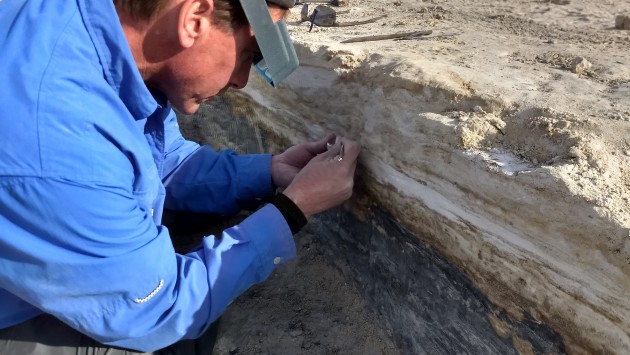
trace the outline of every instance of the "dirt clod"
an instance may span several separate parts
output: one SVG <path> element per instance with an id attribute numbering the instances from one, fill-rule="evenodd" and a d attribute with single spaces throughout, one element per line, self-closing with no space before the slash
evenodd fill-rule
<path id="1" fill-rule="evenodd" d="M 587 75 L 591 69 L 592 65 L 589 61 L 582 57 L 578 56 L 572 60 L 571 68 L 570 68 L 573 73 L 580 75 Z"/>
<path id="2" fill-rule="evenodd" d="M 617 15 L 615 19 L 615 28 L 617 29 L 626 30 L 630 30 L 630 16 L 624 15 Z"/>

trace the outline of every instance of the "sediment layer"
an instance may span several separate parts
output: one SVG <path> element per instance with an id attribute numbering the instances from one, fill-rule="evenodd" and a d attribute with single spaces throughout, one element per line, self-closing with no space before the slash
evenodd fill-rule
<path id="1" fill-rule="evenodd" d="M 616 143 L 601 135 L 603 124 L 590 116 L 598 107 L 586 112 L 571 110 L 565 99 L 554 107 L 496 88 L 488 91 L 489 83 L 471 73 L 467 76 L 425 61 L 398 55 L 385 56 L 320 44 L 297 43 L 303 66 L 277 90 L 269 91 L 265 83 L 254 76 L 242 94 L 232 95 L 233 104 L 254 111 L 256 119 L 270 130 L 294 143 L 319 137 L 330 131 L 358 139 L 363 146 L 358 179 L 364 179 L 371 199 L 444 256 L 462 268 L 491 300 L 517 317 L 526 313 L 558 330 L 566 338 L 569 349 L 614 352 L 630 352 L 630 274 L 630 220 L 626 202 L 630 195 L 627 182 L 628 158 Z M 354 203 L 354 212 L 360 216 L 369 205 Z"/>

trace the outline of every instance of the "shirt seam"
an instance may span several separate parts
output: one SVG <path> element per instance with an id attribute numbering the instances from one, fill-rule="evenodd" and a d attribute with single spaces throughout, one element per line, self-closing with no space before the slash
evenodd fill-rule
<path id="1" fill-rule="evenodd" d="M 107 79 L 108 84 L 113 87 L 118 91 L 120 87 L 120 83 L 116 83 L 111 72 L 112 70 L 111 66 L 107 65 L 108 61 L 106 61 L 102 54 L 104 51 L 101 46 L 99 42 L 95 39 L 94 28 L 89 20 L 90 12 L 87 5 L 84 0 L 79 0 L 79 6 L 83 5 L 82 7 L 86 10 L 81 12 L 82 16 L 82 21 L 87 30 L 87 32 L 95 48 L 105 75 Z"/>
<path id="2" fill-rule="evenodd" d="M 37 99 L 36 110 L 35 108 L 36 116 L 37 135 L 39 162 L 39 169 L 40 167 L 39 175 L 43 174 L 44 168 L 44 159 L 43 155 L 41 137 L 42 135 L 40 123 L 40 101 L 41 99 L 43 86 L 49 72 L 49 69 L 53 61 L 57 54 L 58 45 L 61 40 L 66 34 L 67 27 L 68 27 L 72 20 L 76 15 L 79 9 L 75 7 L 74 11 L 65 24 L 62 30 L 56 40 L 52 48 L 50 57 L 49 57 L 42 75 L 38 86 Z"/>

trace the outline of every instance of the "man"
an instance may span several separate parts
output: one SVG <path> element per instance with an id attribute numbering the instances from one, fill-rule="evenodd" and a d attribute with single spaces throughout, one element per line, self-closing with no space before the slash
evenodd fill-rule
<path id="1" fill-rule="evenodd" d="M 109 346 L 142 351 L 159 350 L 181 340 L 198 338 L 235 298 L 253 284 L 264 280 L 278 265 L 294 257 L 295 247 L 292 237 L 309 216 L 339 204 L 350 197 L 359 145 L 346 137 L 327 147 L 328 138 L 298 145 L 279 155 L 238 155 L 226 150 L 218 153 L 181 138 L 172 106 L 184 113 L 194 113 L 203 102 L 230 89 L 245 87 L 253 61 L 274 86 L 288 74 L 296 62 L 282 20 L 292 2 L 273 0 L 162 0 L 76 1 L 2 0 L 0 6 L 0 73 L 5 88 L 0 98 L 0 353 L 28 353 L 14 346 L 31 344 L 30 353 L 45 353 L 71 331 Z M 272 200 L 236 226 L 225 230 L 220 238 L 208 235 L 197 249 L 183 256 L 174 252 L 167 229 L 161 225 L 162 208 L 227 214 L 236 213 L 243 205 L 260 200 Z M 58 332 L 46 323 L 68 325 Z M 20 333 L 24 329 L 36 329 L 26 336 Z M 284 191 L 274 196 L 274 188 Z"/>

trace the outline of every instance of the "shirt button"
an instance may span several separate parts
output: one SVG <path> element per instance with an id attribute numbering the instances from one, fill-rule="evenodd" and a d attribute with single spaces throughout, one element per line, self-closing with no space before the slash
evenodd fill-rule
<path id="1" fill-rule="evenodd" d="M 151 209 L 151 216 L 154 216 L 154 209 Z"/>
<path id="2" fill-rule="evenodd" d="M 282 261 L 281 257 L 275 257 L 273 260 L 273 264 L 276 265 L 277 265 Z"/>

